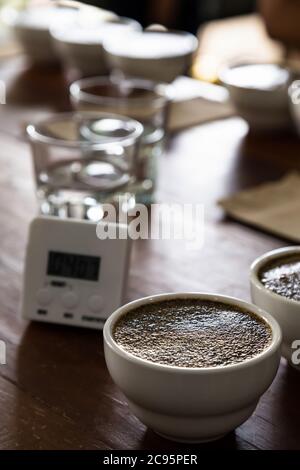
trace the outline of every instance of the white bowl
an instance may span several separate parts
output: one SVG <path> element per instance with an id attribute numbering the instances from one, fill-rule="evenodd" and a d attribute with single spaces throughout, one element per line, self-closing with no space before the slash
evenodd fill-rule
<path id="1" fill-rule="evenodd" d="M 19 11 L 11 7 L 5 7 L 1 14 L 1 18 L 4 22 L 10 28 L 26 54 L 32 62 L 41 64 L 59 62 L 59 58 L 53 44 L 49 29 L 53 21 L 57 24 L 61 21 L 74 14 L 74 11 L 67 8 L 58 8 L 54 6 L 40 6 L 27 8 Z"/>
<path id="2" fill-rule="evenodd" d="M 127 76 L 131 76 L 144 78 L 156 81 L 170 82 L 180 75 L 186 72 L 192 63 L 192 57 L 198 46 L 198 41 L 196 37 L 189 33 L 178 31 L 147 30 L 140 32 L 131 32 L 125 35 L 119 36 L 112 36 L 104 41 L 104 48 L 110 68 L 114 70 L 119 70 Z"/>
<path id="3" fill-rule="evenodd" d="M 130 30 L 141 30 L 140 24 L 134 20 L 126 18 L 119 18 L 113 21 L 102 21 L 88 26 L 84 24 L 78 24 L 72 21 L 64 25 L 54 26 L 51 29 L 51 34 L 55 44 L 56 49 L 62 61 L 69 67 L 74 68 L 79 71 L 82 76 L 100 75 L 105 74 L 109 71 L 106 58 L 103 49 L 103 41 L 108 37 L 118 35 Z"/>
<path id="4" fill-rule="evenodd" d="M 288 101 L 288 88 L 291 78 L 291 73 L 286 69 L 275 64 L 239 64 L 224 68 L 220 73 L 220 79 L 229 91 L 231 100 L 236 109 L 237 113 L 249 123 L 251 129 L 258 131 L 266 131 L 289 128 L 291 124 Z"/>
<path id="5" fill-rule="evenodd" d="M 281 331 L 273 317 L 256 307 L 243 301 L 229 297 L 202 293 L 180 293 L 158 295 L 141 299 L 130 303 L 120 308 L 111 315 L 104 325 L 104 348 L 107 367 L 114 381 L 124 394 L 133 413 L 147 426 L 151 428 L 159 434 L 172 440 L 184 442 L 203 442 L 217 439 L 234 429 L 248 419 L 254 411 L 261 395 L 267 390 L 274 378 L 278 368 L 280 357 Z M 163 365 L 139 358 L 126 351 L 117 344 L 113 336 L 114 326 L 120 317 L 135 308 L 149 303 L 181 298 L 191 298 L 223 302 L 243 308 L 264 319 L 272 330 L 272 340 L 270 345 L 262 352 L 256 356 L 243 362 L 222 367 L 188 368 Z"/>
<path id="6" fill-rule="evenodd" d="M 274 261 L 283 257 L 293 255 L 300 255 L 300 246 L 289 247 L 277 249 L 269 252 L 260 257 L 252 264 L 251 269 L 250 278 L 252 301 L 259 307 L 270 313 L 278 322 L 282 330 L 283 337 L 282 350 L 282 354 L 289 362 L 292 366 L 300 370 L 300 366 L 296 364 L 293 359 L 293 355 L 296 351 L 292 346 L 295 341 L 300 340 L 300 302 L 285 297 L 275 293 L 268 289 L 260 282 L 259 273 L 262 268 L 271 261 Z"/>

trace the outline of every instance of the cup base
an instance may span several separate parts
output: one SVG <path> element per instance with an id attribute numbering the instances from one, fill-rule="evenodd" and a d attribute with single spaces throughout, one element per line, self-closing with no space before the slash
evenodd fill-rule
<path id="1" fill-rule="evenodd" d="M 219 440 L 227 434 L 232 431 L 248 419 L 252 415 L 257 405 L 257 401 L 241 409 L 232 410 L 227 413 L 197 416 L 168 415 L 160 412 L 156 412 L 140 406 L 127 399 L 129 407 L 138 419 L 160 436 L 172 441 L 190 444 L 202 443 Z"/>
<path id="2" fill-rule="evenodd" d="M 101 197 L 97 194 L 66 191 L 62 190 L 46 194 L 39 190 L 37 195 L 40 215 L 55 216 L 63 218 L 74 218 L 84 220 L 89 220 L 96 222 L 102 220 L 106 211 L 108 205 L 112 207 L 112 222 L 116 222 L 114 216 L 126 215 L 130 209 L 134 208 L 136 204 L 136 200 L 133 194 L 128 192 L 112 194 Z M 109 220 L 109 213 L 106 219 Z"/>
<path id="3" fill-rule="evenodd" d="M 196 439 L 192 439 L 176 438 L 173 436 L 171 436 L 155 431 L 156 434 L 161 437 L 168 440 L 184 444 L 203 444 L 216 441 L 221 439 L 225 437 L 228 433 L 224 433 L 210 438 Z"/>

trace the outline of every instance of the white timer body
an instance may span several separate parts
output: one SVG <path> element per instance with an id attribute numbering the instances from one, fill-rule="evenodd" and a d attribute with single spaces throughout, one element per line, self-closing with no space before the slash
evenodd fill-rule
<path id="1" fill-rule="evenodd" d="M 97 224 L 87 221 L 40 216 L 34 219 L 30 225 L 24 273 L 22 315 L 26 319 L 100 329 L 109 315 L 122 304 L 127 279 L 130 250 L 130 242 L 126 225 L 118 224 L 117 229 L 120 236 L 115 239 L 98 239 L 96 232 Z"/>

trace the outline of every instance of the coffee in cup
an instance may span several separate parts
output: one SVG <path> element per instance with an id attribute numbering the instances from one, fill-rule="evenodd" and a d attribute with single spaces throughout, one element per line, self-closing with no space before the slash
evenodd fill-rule
<path id="1" fill-rule="evenodd" d="M 268 289 L 277 294 L 292 300 L 300 301 L 300 255 L 295 254 L 295 255 L 284 256 L 275 260 L 271 261 L 261 268 L 259 274 L 259 278 L 262 284 Z"/>
<path id="2" fill-rule="evenodd" d="M 224 366 L 240 363 L 261 353 L 271 342 L 271 329 L 264 320 L 243 308 L 217 301 L 193 299 L 187 298 L 160 301 L 143 305 L 132 310 L 121 317 L 114 327 L 113 336 L 117 344 L 134 356 L 156 363 L 171 366 L 194 368 Z"/>

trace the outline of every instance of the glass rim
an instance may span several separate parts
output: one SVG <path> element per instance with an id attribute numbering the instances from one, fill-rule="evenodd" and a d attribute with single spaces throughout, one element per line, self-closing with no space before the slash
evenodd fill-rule
<path id="1" fill-rule="evenodd" d="M 125 146 L 135 143 L 142 136 L 144 129 L 143 125 L 138 121 L 126 116 L 113 113 L 108 113 L 102 112 L 98 114 L 86 112 L 81 113 L 77 111 L 69 112 L 55 113 L 47 117 L 35 121 L 27 125 L 26 129 L 26 133 L 31 142 L 38 142 L 46 145 L 50 145 L 68 148 L 81 148 L 106 149 L 110 146 L 118 144 L 121 144 Z M 129 122 L 133 124 L 134 128 L 132 133 L 124 137 L 108 138 L 107 142 L 98 142 L 95 140 L 69 140 L 62 138 L 49 136 L 42 132 L 40 126 L 48 123 L 70 121 L 74 122 L 89 118 L 96 121 L 102 118 L 108 118 L 117 119 L 124 122 Z"/>
<path id="2" fill-rule="evenodd" d="M 166 104 L 171 101 L 173 88 L 170 84 L 162 82 L 149 80 L 137 77 L 115 78 L 107 76 L 96 76 L 79 79 L 73 82 L 69 88 L 70 97 L 77 102 L 82 101 L 88 104 L 103 104 L 115 106 L 125 105 L 129 103 L 135 107 L 139 107 L 145 104 L 151 103 L 160 104 Z M 102 95 L 98 95 L 84 91 L 84 86 L 94 86 L 106 84 L 113 85 L 117 85 L 127 83 L 131 83 L 135 87 L 156 93 L 156 97 L 114 97 Z"/>

